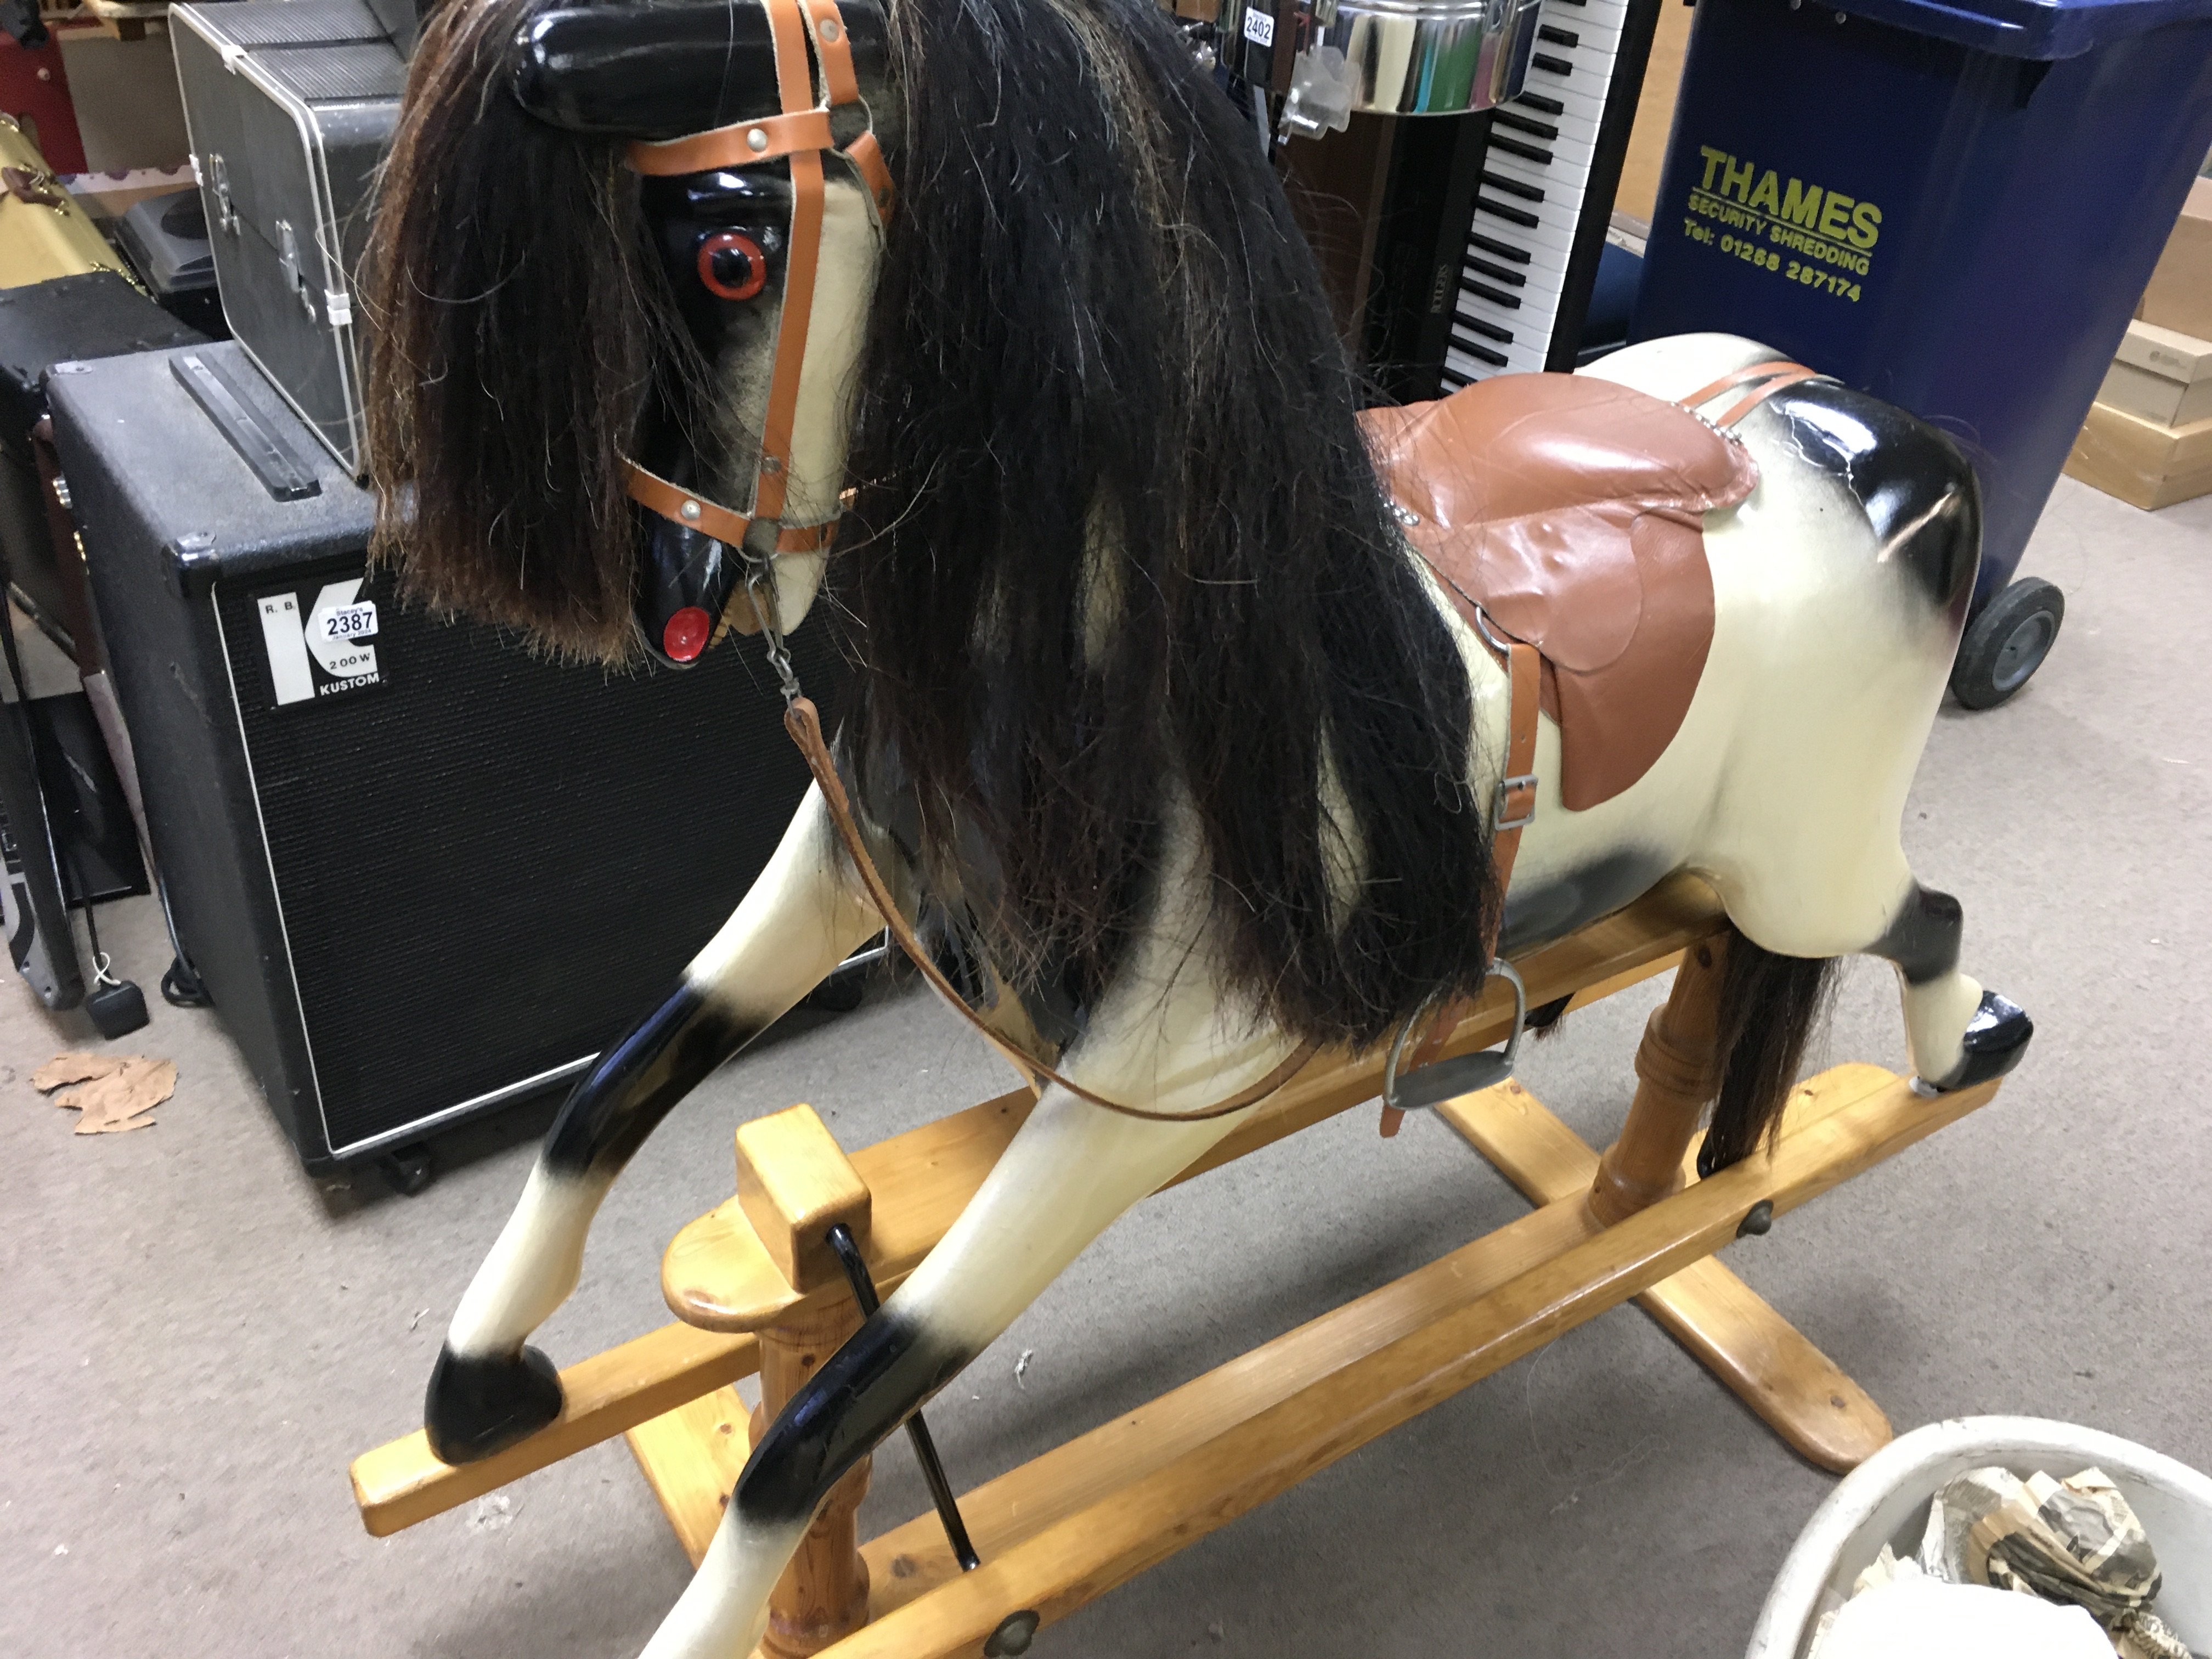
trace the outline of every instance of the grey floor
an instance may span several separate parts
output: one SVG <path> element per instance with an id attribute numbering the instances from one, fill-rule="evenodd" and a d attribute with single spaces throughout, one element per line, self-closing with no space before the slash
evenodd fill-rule
<path id="1" fill-rule="evenodd" d="M 386 1541 L 360 1530 L 344 1474 L 353 1454 L 411 1427 L 442 1324 L 520 1186 L 542 1114 L 446 1145 L 443 1178 L 415 1200 L 305 1180 L 211 1017 L 156 1006 L 152 1028 L 121 1046 L 177 1060 L 182 1080 L 151 1131 L 83 1139 L 27 1082 L 36 1065 L 88 1033 L 43 1014 L 12 976 L 0 995 L 0 1654 L 9 1656 L 462 1656 L 483 1659 L 633 1654 L 686 1582 L 683 1558 L 618 1440 Z M 2063 480 L 2025 566 L 2066 589 L 2070 617 L 2058 652 L 2027 693 L 2000 712 L 1939 719 L 1905 828 L 1920 872 L 1966 902 L 1969 968 L 2030 1008 L 2040 1029 L 2027 1065 L 1990 1108 L 1729 1252 L 1730 1263 L 1869 1388 L 1901 1427 L 1961 1413 L 2028 1412 L 2089 1422 L 2212 1468 L 2212 1235 L 2203 1194 L 2212 1150 L 2202 1073 L 2212 969 L 2212 499 L 2148 516 Z M 1798 1462 L 1633 1309 L 1623 1309 L 1470 1389 L 1047 1632 L 1042 1656 L 1717 1655 L 1740 1650 L 1773 1571 L 1832 1480 Z M 1112 1231 L 933 1410 L 936 1435 L 957 1479 L 977 1481 L 1522 1212 L 1522 1201 L 1437 1124 L 1382 1142 L 1364 1109 L 1150 1203 Z M 608 1204 L 579 1294 L 544 1335 L 563 1364 L 662 1322 L 655 1264 L 675 1227 L 727 1195 L 735 1122 L 805 1098 L 854 1146 L 1005 1087 L 996 1061 L 927 1001 L 896 996 L 788 1030 L 720 1075 L 648 1146 Z M 1528 1060 L 1529 1085 L 1589 1138 L 1602 1141 L 1624 1103 L 1633 1038 L 1658 982 L 1582 1014 Z M 1848 975 L 1825 1056 L 1902 1062 L 1888 974 L 1858 963 Z M 111 947 L 149 990 L 167 957 L 148 906 L 115 912 Z M 907 1452 L 882 1457 L 865 1522 L 902 1521 L 927 1503 Z"/>

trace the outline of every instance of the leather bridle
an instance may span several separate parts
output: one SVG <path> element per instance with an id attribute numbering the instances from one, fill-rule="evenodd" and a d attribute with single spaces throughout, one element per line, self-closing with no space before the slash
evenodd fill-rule
<path id="1" fill-rule="evenodd" d="M 762 0 L 773 45 L 781 112 L 667 141 L 631 143 L 625 157 L 630 170 L 651 177 L 669 177 L 787 161 L 793 195 L 781 315 L 773 355 L 761 450 L 748 508 L 740 510 L 678 485 L 629 459 L 624 463 L 628 498 L 672 524 L 721 542 L 738 561 L 759 556 L 746 552 L 745 542 L 755 524 L 777 524 L 774 556 L 813 552 L 829 545 L 836 520 L 804 526 L 781 526 L 804 358 L 820 259 L 825 197 L 825 155 L 848 165 L 865 188 L 879 228 L 890 214 L 893 183 L 858 84 L 847 28 L 835 0 Z M 741 584 L 720 618 L 679 610 L 668 618 L 641 617 L 653 641 L 679 663 L 696 658 L 724 619 L 748 633 L 757 631 L 757 617 L 730 615 L 748 590 Z M 832 138 L 832 112 L 852 108 L 865 117 L 860 134 L 841 148 Z"/>

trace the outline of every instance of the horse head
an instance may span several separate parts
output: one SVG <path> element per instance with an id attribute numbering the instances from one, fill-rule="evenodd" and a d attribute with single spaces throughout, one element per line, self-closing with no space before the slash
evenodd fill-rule
<path id="1" fill-rule="evenodd" d="M 811 599 L 839 508 L 854 386 L 890 191 L 884 143 L 897 108 L 884 16 L 874 0 L 673 0 L 581 6 L 510 0 L 447 11 L 420 51 L 381 198 L 368 286 L 378 331 L 371 368 L 372 472 L 382 507 L 378 547 L 410 589 L 437 605 L 516 625 L 556 648 L 615 660 L 641 647 L 672 665 L 693 661 L 724 621 L 757 627 L 746 585 L 774 568 L 777 621 L 791 626 Z"/>

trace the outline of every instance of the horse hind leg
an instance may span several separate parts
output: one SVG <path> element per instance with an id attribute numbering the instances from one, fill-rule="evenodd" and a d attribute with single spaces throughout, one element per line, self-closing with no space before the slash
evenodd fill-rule
<path id="1" fill-rule="evenodd" d="M 1892 963 L 1899 975 L 1910 1052 L 1917 1079 L 1938 1092 L 1954 1091 L 2004 1075 L 2020 1060 L 2033 1032 L 2033 1020 L 2021 1007 L 1960 971 L 1958 965 L 1963 928 L 1962 908 L 1954 896 L 1915 884 L 1882 935 L 1866 951 Z"/>
<path id="2" fill-rule="evenodd" d="M 1756 940 L 1745 931 L 1736 906 L 1730 903 L 1731 936 L 1718 1019 L 1719 1087 L 1711 1127 L 1698 1157 L 1700 1174 L 1710 1175 L 1746 1157 L 1775 1130 L 1812 1029 L 1825 1009 L 1838 958 L 1779 949 L 1795 941 L 1774 933 Z M 1883 931 L 1856 952 L 1887 959 L 1898 970 L 1909 1052 L 1918 1085 L 1932 1092 L 1948 1092 L 2003 1075 L 2019 1062 L 2033 1034 L 2033 1022 L 2022 1009 L 1958 969 L 1964 917 L 1957 899 L 1908 878 L 1905 892 Z"/>

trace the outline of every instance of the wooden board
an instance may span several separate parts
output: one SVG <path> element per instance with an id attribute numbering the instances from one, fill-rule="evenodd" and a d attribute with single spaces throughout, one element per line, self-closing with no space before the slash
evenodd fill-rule
<path id="1" fill-rule="evenodd" d="M 701 1562 L 750 1449 L 750 1409 L 734 1389 L 726 1385 L 627 1431 L 625 1438 L 695 1570 Z"/>
<path id="2" fill-rule="evenodd" d="M 1613 204 L 1614 209 L 1649 222 L 1653 221 L 1695 10 L 1674 0 L 1662 1 Z M 1662 234 L 1666 228 L 1653 226 L 1653 234 Z"/>
<path id="3" fill-rule="evenodd" d="M 1893 1434 L 1886 1415 L 1861 1387 L 1717 1259 L 1709 1257 L 1644 1291 L 1637 1300 L 1671 1335 L 1730 1388 L 1791 1447 L 1814 1464 L 1838 1473 L 1848 1472 L 1889 1442 Z M 1588 1193 L 1599 1165 L 1596 1153 L 1516 1082 L 1445 1103 L 1437 1112 L 1535 1203 L 1545 1204 Z M 1795 1092 L 1790 1106 L 1800 1127 L 1832 1109 L 1843 1093 L 1832 1090 Z M 1887 1079 L 1878 1066 L 1845 1066 L 1826 1074 L 1860 1073 Z M 1686 1161 L 1686 1178 L 1695 1179 L 1694 1149 Z"/>
<path id="4" fill-rule="evenodd" d="M 852 1164 L 874 1195 L 872 1232 L 865 1249 L 878 1285 L 885 1294 L 918 1264 L 964 1207 L 1024 1118 L 1034 1100 L 1024 1088 L 852 1154 Z M 1668 966 L 1683 948 L 1725 925 L 1717 898 L 1694 877 L 1672 877 L 1627 908 L 1519 962 L 1532 1006 L 1599 985 L 1613 989 Z M 733 1199 L 679 1231 L 663 1260 L 663 1291 L 671 1309 L 686 1322 L 710 1330 L 755 1331 L 787 1316 L 806 1298 L 787 1283 Z M 1316 1056 L 1306 1069 L 1176 1181 L 1183 1182 L 1377 1096 L 1383 1055 L 1355 1058 L 1334 1051 Z M 1443 1053 L 1456 1054 L 1501 1042 L 1511 1020 L 1510 994 L 1495 981 L 1476 1012 L 1462 1023 Z"/>
<path id="5" fill-rule="evenodd" d="M 2094 404 L 2065 462 L 2065 473 L 2144 510 L 2154 510 L 2212 492 L 2212 417 L 2179 428 L 2166 428 L 2102 403 Z"/>
<path id="6" fill-rule="evenodd" d="M 561 1371 L 564 1403 L 562 1415 L 545 1429 L 489 1459 L 456 1468 L 436 1459 L 420 1430 L 356 1457 L 349 1470 L 354 1495 L 366 1528 L 374 1536 L 387 1536 L 652 1419 L 758 1370 L 758 1345 L 753 1337 L 704 1332 L 675 1322 Z"/>
<path id="7" fill-rule="evenodd" d="M 947 1659 L 972 1653 L 1009 1613 L 1027 1607 L 1054 1621 L 1405 1420 L 1601 1312 L 1673 1276 L 1727 1243 L 1750 1207 L 1765 1199 L 1780 1216 L 1976 1109 L 1996 1093 L 1995 1082 L 1929 1099 L 1878 1068 L 1847 1066 L 1812 1081 L 1778 1147 L 1595 1233 L 1579 1195 L 1557 1201 L 962 1497 L 962 1508 L 984 1562 L 975 1573 L 957 1573 L 933 1516 L 921 1516 L 867 1546 L 877 1619 L 825 1652 L 837 1659 Z"/>

